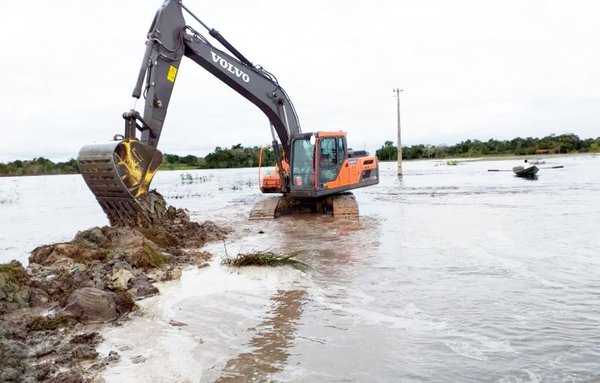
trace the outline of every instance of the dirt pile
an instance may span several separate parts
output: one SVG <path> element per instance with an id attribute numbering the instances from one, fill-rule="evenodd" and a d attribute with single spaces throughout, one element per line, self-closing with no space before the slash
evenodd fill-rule
<path id="1" fill-rule="evenodd" d="M 73 241 L 40 246 L 32 251 L 27 269 L 15 261 L 0 266 L 0 381 L 17 381 L 34 382 L 41 381 L 74 382 L 89 381 L 95 370 L 119 358 L 116 352 L 99 361 L 95 348 L 101 339 L 94 329 L 101 323 L 120 320 L 135 307 L 135 300 L 158 294 L 158 289 L 151 283 L 180 278 L 182 267 L 195 264 L 203 268 L 211 255 L 199 249 L 207 242 L 224 238 L 228 231 L 211 222 L 200 223 L 192 222 L 184 210 L 169 207 L 161 217 L 161 224 L 148 228 L 114 227 L 97 227 L 77 233 Z"/>

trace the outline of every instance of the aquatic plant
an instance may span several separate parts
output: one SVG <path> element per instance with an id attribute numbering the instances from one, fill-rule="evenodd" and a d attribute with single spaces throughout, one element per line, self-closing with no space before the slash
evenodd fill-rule
<path id="1" fill-rule="evenodd" d="M 301 253 L 299 252 L 294 252 L 288 255 L 279 255 L 270 251 L 257 251 L 250 253 L 241 253 L 232 258 L 226 256 L 221 262 L 222 265 L 235 267 L 256 266 L 266 266 L 273 267 L 285 265 L 289 265 L 298 268 L 308 267 L 307 264 L 294 258 Z"/>
<path id="2" fill-rule="evenodd" d="M 220 191 L 228 190 L 239 191 L 244 189 L 245 187 L 250 188 L 256 187 L 257 183 L 256 179 L 247 179 L 245 180 L 237 180 L 231 185 L 223 186 L 219 186 L 218 189 Z"/>
<path id="3" fill-rule="evenodd" d="M 180 173 L 181 183 L 183 184 L 204 183 L 210 182 L 214 177 L 213 174 L 200 176 L 198 175 L 193 176 L 191 173 L 182 173 L 181 175 Z"/>
<path id="4" fill-rule="evenodd" d="M 187 193 L 177 194 L 165 194 L 166 199 L 182 199 L 201 198 L 213 198 L 214 196 L 212 193 L 208 192 L 198 192 L 194 193 L 188 192 Z"/>
<path id="5" fill-rule="evenodd" d="M 5 205 L 15 203 L 19 198 L 18 194 L 14 195 L 7 195 L 6 193 L 2 192 L 0 192 L 0 205 L 7 204 Z"/>

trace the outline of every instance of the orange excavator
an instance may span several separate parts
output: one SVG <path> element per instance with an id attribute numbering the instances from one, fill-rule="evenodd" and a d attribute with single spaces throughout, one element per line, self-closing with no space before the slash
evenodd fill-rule
<path id="1" fill-rule="evenodd" d="M 135 109 L 124 113 L 125 130 L 123 135 L 116 135 L 111 142 L 83 146 L 78 155 L 79 167 L 84 179 L 108 217 L 112 226 L 148 226 L 160 219 L 161 210 L 156 195 L 150 191 L 150 184 L 164 157 L 157 147 L 182 57 L 186 56 L 258 107 L 269 118 L 276 164 L 274 173 L 263 177 L 261 185 L 262 192 L 283 194 L 281 198 L 265 198 L 251 210 L 250 218 L 272 218 L 294 211 L 310 211 L 330 213 L 336 216 L 358 216 L 358 205 L 349 190 L 378 183 L 378 163 L 376 158 L 363 151 L 352 151 L 347 147 L 346 133 L 339 131 L 302 132 L 297 114 L 291 100 L 273 75 L 260 66 L 252 63 L 234 47 L 216 30 L 208 27 L 179 0 L 166 0 L 158 10 L 147 35 L 146 48 L 132 96 L 138 99 L 143 96 L 145 100 L 143 116 Z M 184 11 L 201 24 L 228 52 L 216 48 L 201 34 L 185 23 Z"/>

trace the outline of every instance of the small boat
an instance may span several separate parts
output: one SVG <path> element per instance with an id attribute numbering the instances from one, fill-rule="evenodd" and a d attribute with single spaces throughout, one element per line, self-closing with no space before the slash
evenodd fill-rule
<path id="1" fill-rule="evenodd" d="M 516 176 L 526 178 L 534 178 L 539 170 L 537 166 L 534 165 L 526 168 L 522 166 L 517 166 L 512 169 Z"/>

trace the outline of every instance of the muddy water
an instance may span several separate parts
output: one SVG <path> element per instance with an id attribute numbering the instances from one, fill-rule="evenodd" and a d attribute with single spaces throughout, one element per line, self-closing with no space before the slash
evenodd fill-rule
<path id="1" fill-rule="evenodd" d="M 557 381 L 588 382 L 600 379 L 600 279 L 600 157 L 581 156 L 549 159 L 541 168 L 564 164 L 565 169 L 541 169 L 537 180 L 518 179 L 509 172 L 487 172 L 487 169 L 510 169 L 518 161 L 472 162 L 451 166 L 433 161 L 404 163 L 405 176 L 398 181 L 394 164 L 382 164 L 381 185 L 355 191 L 361 210 L 361 220 L 351 221 L 320 217 L 284 218 L 268 222 L 247 222 L 247 213 L 257 199 L 255 170 L 191 171 L 192 183 L 181 183 L 188 172 L 160 172 L 153 185 L 174 205 L 188 208 L 196 220 L 212 219 L 236 229 L 227 242 L 208 246 L 215 255 L 211 268 L 185 270 L 181 280 L 161 285 L 161 295 L 140 302 L 141 313 L 122 327 L 107 328 L 100 353 L 117 350 L 122 360 L 104 371 L 107 382 L 237 382 L 241 381 L 326 382 L 536 382 Z M 42 243 L 72 238 L 76 230 L 107 223 L 78 176 L 0 179 L 1 218 L 0 257 L 26 259 L 27 251 Z M 302 250 L 299 258 L 310 266 L 306 271 L 289 268 L 231 270 L 219 265 L 220 257 L 238 252 L 267 249 L 279 252 Z"/>

